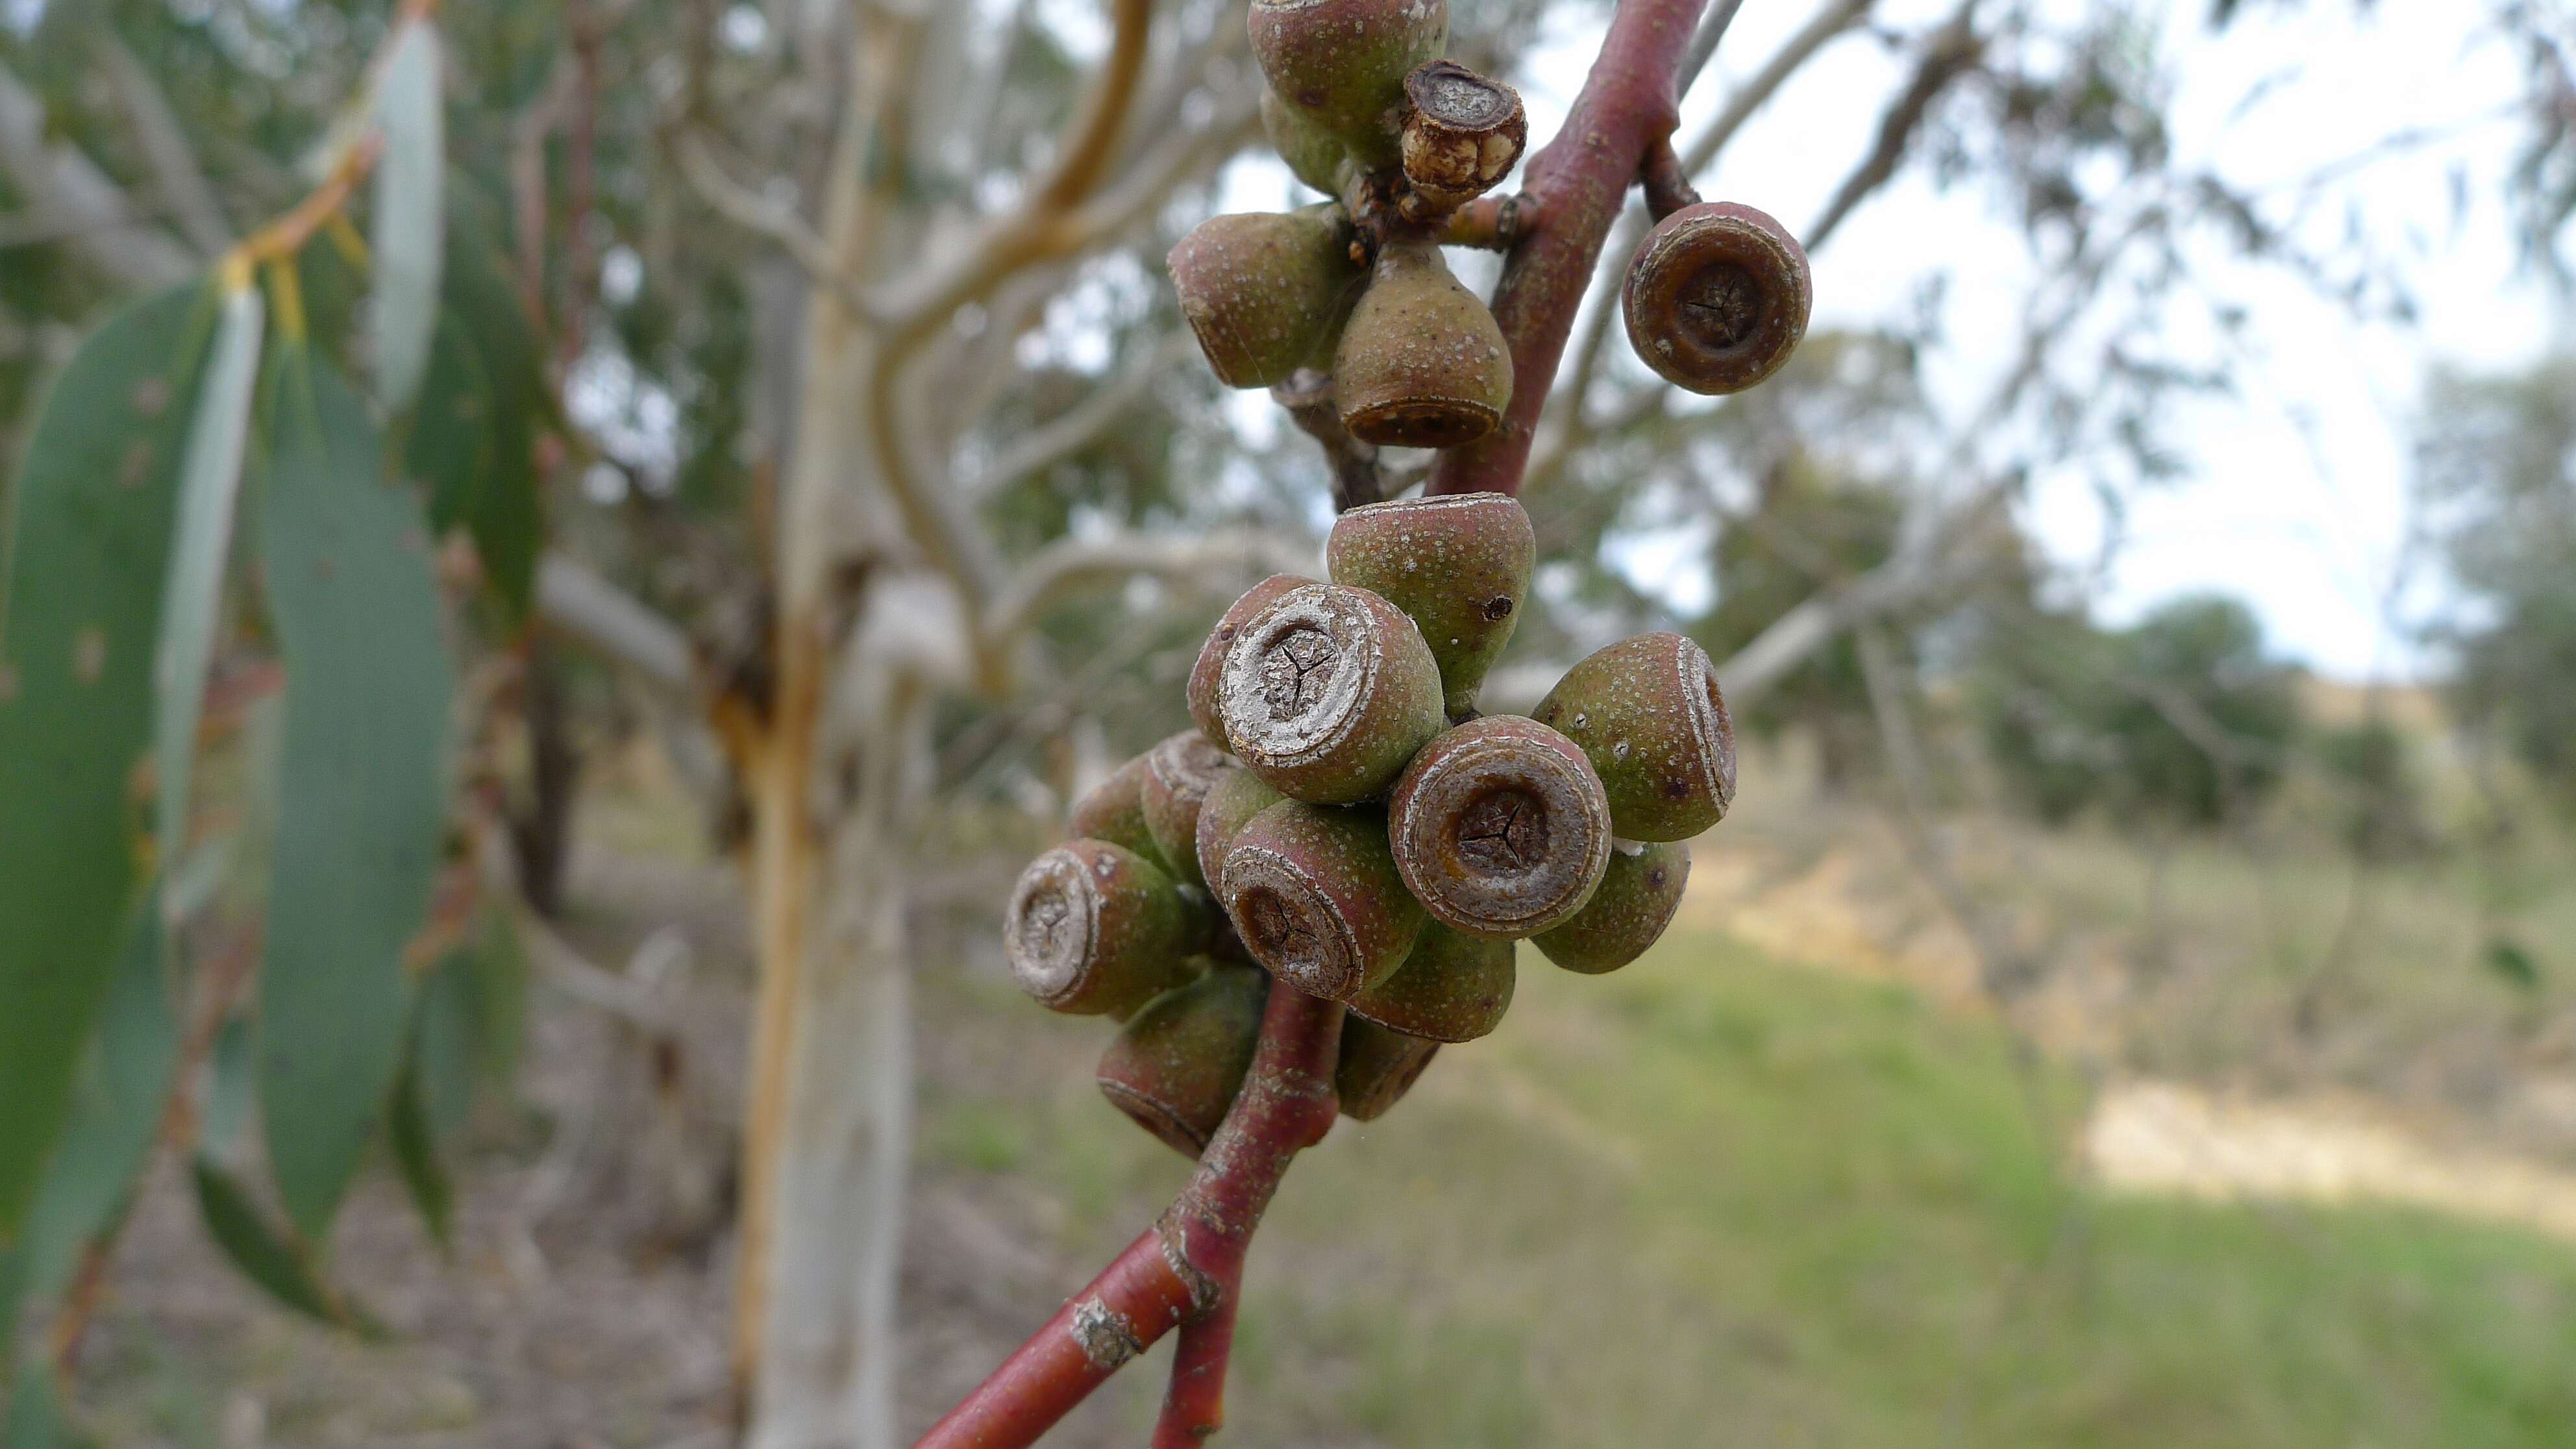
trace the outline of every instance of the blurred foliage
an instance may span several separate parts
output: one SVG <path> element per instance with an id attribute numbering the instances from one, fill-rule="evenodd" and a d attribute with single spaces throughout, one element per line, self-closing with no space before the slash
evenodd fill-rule
<path id="1" fill-rule="evenodd" d="M 2429 389 L 2418 446 L 2417 490 L 2449 577 L 2463 601 L 2432 632 L 2456 657 L 2450 695 L 2462 721 L 2497 742 L 2576 810 L 2576 357 L 2560 356 L 2519 377 L 2481 378 L 2438 373 Z"/>

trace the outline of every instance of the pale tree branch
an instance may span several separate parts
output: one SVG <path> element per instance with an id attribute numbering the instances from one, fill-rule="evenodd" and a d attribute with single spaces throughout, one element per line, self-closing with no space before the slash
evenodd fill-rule
<path id="1" fill-rule="evenodd" d="M 539 562 L 536 603 L 538 615 L 548 626 L 589 647 L 667 693 L 693 697 L 701 688 L 693 650 L 683 630 L 584 565 L 562 554 L 547 553 Z"/>
<path id="2" fill-rule="evenodd" d="M 1236 529 L 1192 537 L 1118 534 L 1092 539 L 1062 539 L 1040 550 L 1017 569 L 1019 581 L 994 603 L 989 613 L 994 638 L 1013 639 L 1026 632 L 1047 609 L 1081 587 L 1147 575 L 1182 584 L 1196 584 L 1210 577 L 1252 570 L 1280 573 L 1314 569 L 1313 547 L 1272 532 Z"/>
<path id="3" fill-rule="evenodd" d="M 0 67 L 0 166 L 32 211 L 64 218 L 86 262 L 113 280 L 136 288 L 168 285 L 187 276 L 200 265 L 185 249 L 158 228 L 142 222 L 118 185 L 72 145 L 50 139 L 43 106 L 5 67 Z"/>
<path id="4" fill-rule="evenodd" d="M 693 127 L 681 128 L 672 147 L 681 174 L 699 199 L 728 222 L 777 245 L 802 268 L 810 281 L 840 289 L 854 310 L 865 308 L 864 300 L 835 267 L 825 240 L 795 210 L 733 180 L 703 133 Z"/>
<path id="5" fill-rule="evenodd" d="M 223 251 L 232 241 L 232 227 L 187 138 L 157 81 L 107 25 L 101 23 L 94 32 L 98 58 L 120 100 L 154 178 L 156 190 L 191 244 L 202 254 L 210 257 Z"/>
<path id="6" fill-rule="evenodd" d="M 1977 67 L 1983 56 L 1984 41 L 1972 28 L 1979 0 L 1964 0 L 1952 16 L 1929 36 L 1914 77 L 1885 110 L 1872 148 L 1843 183 L 1802 240 L 1811 252 L 1824 244 L 1858 204 L 1890 180 L 1936 99 L 1954 82 Z"/>
<path id="7" fill-rule="evenodd" d="M 1167 367 L 1189 353 L 1192 345 L 1186 333 L 1169 334 L 1108 382 L 1061 414 L 1025 434 L 994 458 L 985 472 L 964 490 L 970 499 L 982 503 L 1024 479 L 1045 470 L 1089 447 L 1126 415 Z"/>

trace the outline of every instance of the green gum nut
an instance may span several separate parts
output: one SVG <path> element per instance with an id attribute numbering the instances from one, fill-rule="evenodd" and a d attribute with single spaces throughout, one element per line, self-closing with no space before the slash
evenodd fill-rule
<path id="1" fill-rule="evenodd" d="M 1334 1082 L 1341 1113 L 1361 1122 L 1374 1121 L 1391 1109 L 1423 1074 L 1441 1044 L 1399 1033 L 1357 1016 L 1345 1018 Z"/>
<path id="2" fill-rule="evenodd" d="M 1416 67 L 1439 56 L 1447 44 L 1447 0 L 1252 0 L 1247 20 L 1254 55 L 1271 88 L 1288 106 L 1343 142 L 1361 165 L 1374 169 L 1397 165 L 1406 104 L 1405 78 Z"/>
<path id="3" fill-rule="evenodd" d="M 1276 92 L 1265 87 L 1260 104 L 1261 117 L 1266 134 L 1275 152 L 1298 179 L 1306 185 L 1329 196 L 1340 196 L 1342 187 L 1342 168 L 1349 152 L 1339 139 L 1283 100 Z"/>
<path id="4" fill-rule="evenodd" d="M 1210 786 L 1232 763 L 1194 727 L 1162 740 L 1143 757 L 1145 769 L 1140 788 L 1141 809 L 1160 856 L 1176 877 L 1199 891 L 1207 888 L 1196 849 L 1198 818 Z"/>
<path id="5" fill-rule="evenodd" d="M 1270 978 L 1250 967 L 1218 966 L 1199 979 L 1156 996 L 1127 1021 L 1103 1055 L 1095 1077 L 1100 1090 L 1113 1105 L 1166 1144 L 1190 1158 L 1198 1158 L 1232 1106 L 1255 1056 Z"/>
<path id="6" fill-rule="evenodd" d="M 1248 770 L 1227 767 L 1210 786 L 1197 816 L 1195 852 L 1203 880 L 1208 882 L 1211 893 L 1221 877 L 1226 852 L 1241 829 L 1263 811 L 1286 798 Z"/>
<path id="7" fill-rule="evenodd" d="M 1336 403 L 1344 426 L 1355 437 L 1371 444 L 1439 449 L 1454 447 L 1479 439 L 1499 422 L 1513 394 L 1513 363 L 1506 341 L 1485 303 L 1453 277 L 1435 244 L 1407 241 L 1382 246 L 1368 286 L 1344 326 L 1333 364 Z"/>
<path id="8" fill-rule="evenodd" d="M 1588 900 L 1603 875 L 1613 840 L 1604 788 L 1583 753 L 1561 734 L 1528 718 L 1496 714 L 1470 721 L 1439 736 L 1419 752 L 1389 796 L 1390 846 L 1406 886 L 1436 921 L 1468 934 L 1507 940 L 1526 937 L 1564 922 Z"/>
<path id="9" fill-rule="evenodd" d="M 1380 796 L 1445 722 L 1438 665 L 1411 618 L 1371 590 L 1331 584 L 1310 584 L 1282 593 L 1245 624 L 1229 647 L 1219 678 L 1218 710 L 1226 738 L 1243 764 L 1291 799 L 1323 804 L 1348 804 Z"/>
<path id="10" fill-rule="evenodd" d="M 1263 811 L 1237 833 L 1226 853 L 1216 894 L 1248 953 L 1281 981 L 1310 995 L 1347 1002 L 1393 974 L 1411 952 L 1424 925 L 1424 912 L 1402 885 L 1387 845 L 1385 814 L 1374 808 L 1337 809 L 1288 800 Z"/>
<path id="11" fill-rule="evenodd" d="M 1686 845 L 1619 841 L 1612 850 L 1609 866 L 1588 904 L 1565 923 L 1531 940 L 1558 967 L 1585 974 L 1604 974 L 1629 964 L 1659 940 L 1678 909 L 1689 876 L 1690 856 Z"/>
<path id="12" fill-rule="evenodd" d="M 1245 625 L 1276 599 L 1298 587 L 1318 582 L 1303 576 L 1282 574 L 1269 577 L 1255 585 L 1228 608 L 1206 640 L 1194 664 L 1186 686 L 1187 707 L 1203 734 L 1219 747 L 1229 747 L 1218 699 L 1223 665 L 1230 647 Z"/>
<path id="13" fill-rule="evenodd" d="M 1483 680 L 1512 635 L 1527 599 L 1535 561 L 1534 531 L 1518 500 L 1494 492 L 1395 500 L 1352 508 L 1336 521 L 1325 550 L 1332 581 L 1375 591 L 1413 618 L 1430 647 L 1441 674 L 1445 708 L 1451 719 L 1462 718 L 1473 709 Z"/>
<path id="14" fill-rule="evenodd" d="M 1121 845 L 1083 839 L 1041 854 L 1023 871 L 1005 911 L 1005 949 L 1014 977 L 1029 995 L 1051 1009 L 1069 1014 L 1122 1016 L 1191 975 L 1190 958 L 1207 932 L 1203 911 L 1162 869 Z"/>
<path id="15" fill-rule="evenodd" d="M 1614 643 L 1574 665 L 1531 716 L 1564 734 L 1588 756 L 1605 789 L 1615 835 L 1630 841 L 1687 840 L 1720 822 L 1731 803 L 1737 779 L 1733 730 L 1710 660 L 1697 643 L 1674 633 L 1652 633 Z"/>
<path id="16" fill-rule="evenodd" d="M 1143 789 L 1147 768 L 1145 756 L 1138 756 L 1119 767 L 1077 801 L 1067 822 L 1069 835 L 1078 840 L 1106 841 L 1138 854 L 1157 867 L 1168 870 L 1169 866 L 1155 840 L 1143 810 Z"/>
<path id="17" fill-rule="evenodd" d="M 1414 1038 L 1443 1043 L 1465 1042 L 1488 1035 L 1500 1024 L 1512 999 L 1516 975 L 1513 942 L 1476 937 L 1449 929 L 1434 921 L 1425 927 L 1412 953 L 1392 976 L 1350 1002 L 1352 1015 Z"/>
<path id="18" fill-rule="evenodd" d="M 1283 381 L 1310 357 L 1361 279 L 1335 205 L 1327 204 L 1288 213 L 1250 213 L 1215 216 L 1193 228 L 1169 253 L 1167 263 L 1183 314 L 1213 371 L 1224 385 L 1240 388 L 1267 387 Z"/>

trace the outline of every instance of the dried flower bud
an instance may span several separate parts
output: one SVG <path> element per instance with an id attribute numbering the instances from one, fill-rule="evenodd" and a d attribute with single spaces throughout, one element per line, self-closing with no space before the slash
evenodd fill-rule
<path id="1" fill-rule="evenodd" d="M 1733 729 L 1709 657 L 1695 642 L 1674 633 L 1651 633 L 1612 644 L 1577 663 L 1532 714 L 1579 746 L 1598 773 L 1608 800 L 1613 830 L 1622 839 L 1653 841 L 1685 840 L 1717 824 L 1730 806 L 1737 781 Z"/>
<path id="2" fill-rule="evenodd" d="M 1203 800 L 1197 818 L 1195 852 L 1202 876 L 1212 892 L 1221 877 L 1225 854 L 1240 830 L 1261 812 L 1287 798 L 1249 771 L 1237 767 L 1220 771 Z"/>
<path id="3" fill-rule="evenodd" d="M 1006 910 L 1005 949 L 1015 977 L 1029 994 L 1051 1009 L 1075 1015 L 1124 1014 L 1189 976 L 1189 958 L 1205 931 L 1199 909 L 1162 870 L 1134 852 L 1104 841 L 1082 840 L 1042 853 L 1023 871 Z"/>
<path id="4" fill-rule="evenodd" d="M 1433 740 L 1414 759 L 1389 797 L 1391 849 L 1404 882 L 1433 918 L 1461 932 L 1508 941 L 1556 926 L 1584 905 L 1603 875 L 1611 842 L 1610 810 L 1600 781 L 1581 750 L 1554 729 L 1519 716 L 1486 716 L 1459 726 Z"/>
<path id="5" fill-rule="evenodd" d="M 1219 707 L 1219 696 L 1224 660 L 1240 630 L 1270 604 L 1292 589 L 1317 582 L 1304 576 L 1281 574 L 1270 577 L 1255 585 L 1228 608 L 1202 646 L 1186 685 L 1186 698 L 1191 715 L 1208 739 L 1222 748 L 1229 746 Z"/>
<path id="6" fill-rule="evenodd" d="M 1261 118 L 1272 147 L 1293 174 L 1306 185 L 1333 197 L 1341 194 L 1347 149 L 1339 139 L 1265 87 L 1260 104 Z"/>
<path id="7" fill-rule="evenodd" d="M 1361 281 L 1336 204 L 1326 204 L 1288 213 L 1250 213 L 1215 216 L 1195 227 L 1171 251 L 1166 262 L 1184 315 L 1213 371 L 1224 385 L 1241 388 L 1267 387 L 1282 381 L 1313 355 L 1316 346 Z"/>
<path id="8" fill-rule="evenodd" d="M 1202 875 L 1196 848 L 1198 816 L 1210 786 L 1231 765 L 1225 756 L 1195 728 L 1176 733 L 1157 744 L 1143 758 L 1146 767 L 1140 790 L 1142 810 L 1162 860 L 1171 864 L 1171 873 L 1188 885 L 1204 891 L 1208 884 Z"/>
<path id="9" fill-rule="evenodd" d="M 1762 211 L 1732 203 L 1698 203 L 1675 210 L 1656 226 L 1633 259 L 1622 289 L 1622 310 L 1632 347 L 1655 372 L 1676 385 L 1701 394 L 1730 394 L 1759 384 L 1783 366 L 1804 336 L 1812 304 L 1812 283 L 1805 252 L 1784 227 Z"/>
<path id="10" fill-rule="evenodd" d="M 1440 1044 L 1398 1033 L 1359 1017 L 1346 1017 L 1341 1037 L 1334 1083 L 1341 1113 L 1361 1122 L 1375 1121 L 1394 1106 L 1427 1069 Z"/>
<path id="11" fill-rule="evenodd" d="M 1671 922 L 1683 895 L 1690 868 L 1689 849 L 1683 844 L 1621 841 L 1614 846 L 1607 872 L 1585 908 L 1559 927 L 1534 937 L 1532 942 L 1559 967 L 1586 974 L 1604 974 L 1630 963 L 1652 946 Z"/>
<path id="12" fill-rule="evenodd" d="M 1342 141 L 1361 164 L 1373 170 L 1395 164 L 1405 99 L 1404 78 L 1417 66 L 1441 54 L 1447 39 L 1447 0 L 1252 0 L 1247 18 L 1253 51 L 1265 79 L 1284 102 Z"/>
<path id="13" fill-rule="evenodd" d="M 1143 755 L 1127 761 L 1077 801 L 1067 822 L 1068 833 L 1073 839 L 1106 841 L 1136 853 L 1157 867 L 1168 870 L 1168 865 L 1153 837 L 1143 809 L 1142 792 L 1147 767 Z"/>
<path id="14" fill-rule="evenodd" d="M 1290 798 L 1324 804 L 1345 804 L 1379 796 L 1443 723 L 1438 667 L 1415 624 L 1388 601 L 1367 589 L 1313 583 L 1283 593 L 1246 624 L 1229 649 L 1221 674 L 1219 713 L 1235 753 L 1249 768 Z"/>
<path id="15" fill-rule="evenodd" d="M 1483 301 L 1453 278 L 1436 245 L 1425 242 L 1391 242 L 1380 249 L 1371 280 L 1344 327 L 1333 365 L 1336 399 L 1345 428 L 1361 441 L 1388 446 L 1447 448 L 1474 441 L 1495 427 L 1513 394 L 1512 360 L 1503 334 Z"/>
<path id="16" fill-rule="evenodd" d="M 1411 105 L 1401 136 L 1401 163 L 1407 181 L 1430 209 L 1444 211 L 1474 198 L 1500 182 L 1518 160 L 1526 141 L 1527 125 L 1520 97 L 1513 88 L 1451 61 L 1435 60 L 1413 70 L 1404 85 Z"/>
<path id="17" fill-rule="evenodd" d="M 1510 1003 L 1515 985 L 1515 946 L 1509 941 L 1476 937 L 1448 929 L 1435 921 L 1426 926 L 1414 949 L 1394 975 L 1350 1002 L 1352 1014 L 1411 1037 L 1450 1044 L 1489 1035 L 1500 1023 Z"/>
<path id="18" fill-rule="evenodd" d="M 1237 833 L 1226 854 L 1217 895 L 1248 952 L 1282 981 L 1311 995 L 1347 1001 L 1393 973 L 1413 948 L 1425 920 L 1421 907 L 1404 889 L 1388 849 L 1384 812 L 1374 808 L 1332 808 L 1289 800 L 1263 811 Z"/>
<path id="19" fill-rule="evenodd" d="M 1495 492 L 1427 497 L 1365 505 L 1346 511 L 1334 525 L 1325 552 L 1333 581 L 1375 591 L 1414 619 L 1440 668 L 1446 713 L 1455 720 L 1471 712 L 1487 671 L 1511 637 L 1527 599 L 1535 559 L 1534 536 L 1529 517 L 1516 499 Z"/>
<path id="20" fill-rule="evenodd" d="M 1217 966 L 1197 980 L 1162 993 L 1143 1006 L 1121 1029 L 1099 1062 L 1096 1079 L 1102 1093 L 1117 1108 L 1175 1150 L 1196 1159 L 1233 1105 L 1255 1056 L 1269 984 L 1266 974 L 1246 966 Z"/>

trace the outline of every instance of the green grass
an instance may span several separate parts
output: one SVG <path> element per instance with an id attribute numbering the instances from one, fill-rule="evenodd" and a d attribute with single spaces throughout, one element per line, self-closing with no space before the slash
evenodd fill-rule
<path id="1" fill-rule="evenodd" d="M 1573 978 L 1526 954 L 1519 1001 L 1496 1038 L 1444 1054 L 1411 1100 L 1372 1128 L 1346 1122 L 1291 1175 L 1254 1254 L 1227 1444 L 1376 1442 L 1404 1446 L 2155 1446 L 2565 1446 L 2576 1442 L 2576 1250 L 2523 1234 L 2400 1210 L 2206 1206 L 2099 1197 L 2066 1188 L 2034 1123 L 2034 1103 L 2069 1123 L 2078 1104 L 2062 1079 L 2026 1087 L 2000 1031 L 1928 1008 L 1908 992 L 1779 966 L 1721 937 L 1678 935 L 1645 961 L 1611 978 Z M 1066 1079 L 1019 1166 L 1072 1202 L 1074 1240 L 1117 1242 L 1182 1168 Z M 962 1157 L 1007 1167 L 971 1127 L 932 1127 Z M 1156 1390 L 1160 1354 L 1119 1388 L 1140 1423 Z M 972 1125 L 988 1107 L 950 1102 L 943 1111 Z"/>

